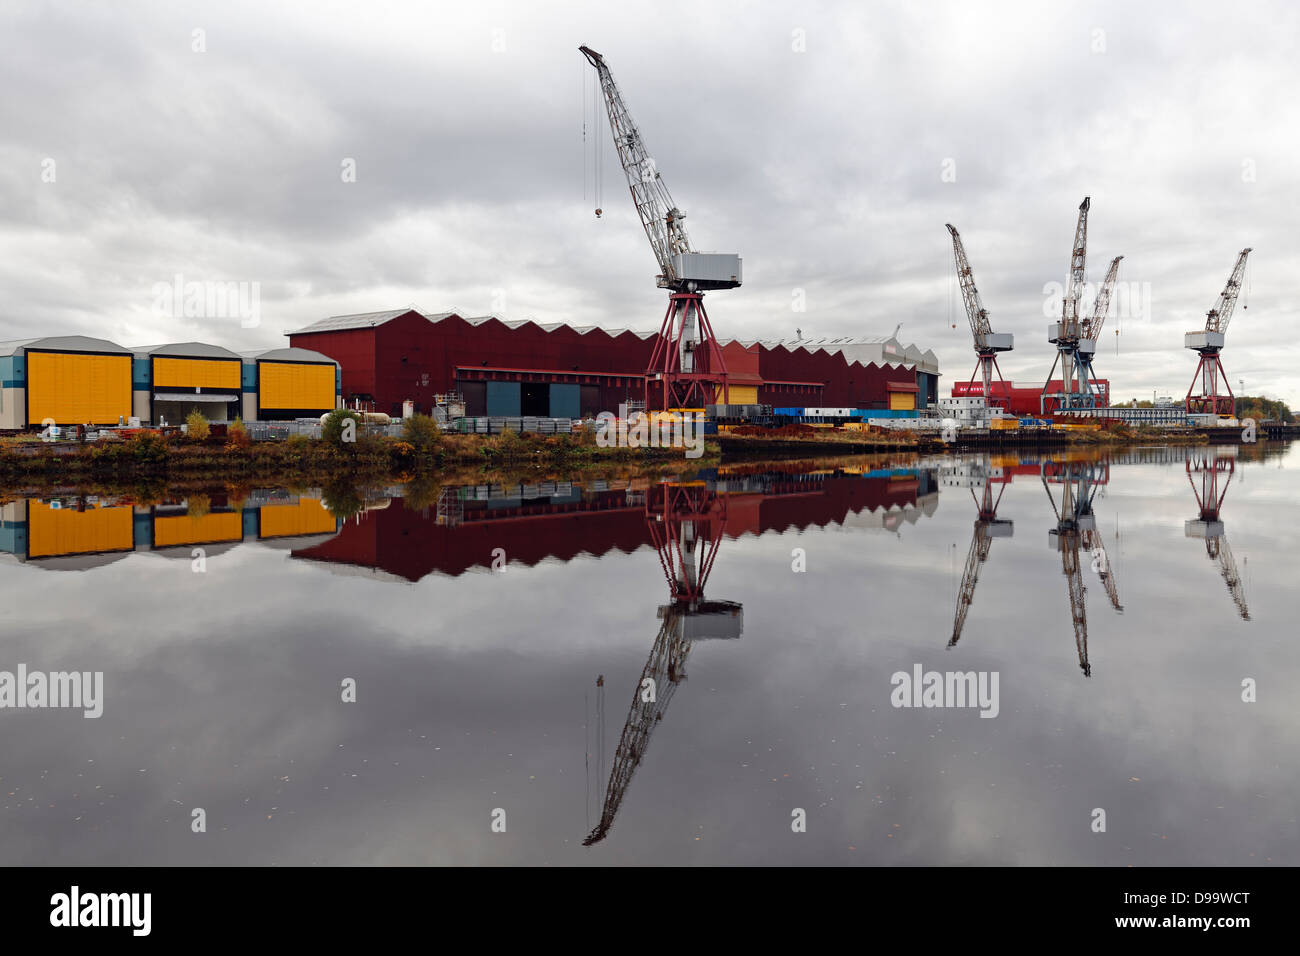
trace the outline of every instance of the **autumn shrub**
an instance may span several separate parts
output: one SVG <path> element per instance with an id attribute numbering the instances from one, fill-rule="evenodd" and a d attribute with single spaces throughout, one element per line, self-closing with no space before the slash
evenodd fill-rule
<path id="1" fill-rule="evenodd" d="M 442 434 L 438 422 L 430 416 L 417 413 L 403 421 L 402 436 L 403 440 L 408 443 L 421 455 L 429 455 L 436 452 L 441 443 Z"/>
<path id="2" fill-rule="evenodd" d="M 186 419 L 186 436 L 193 441 L 204 441 L 210 436 L 210 427 L 208 421 L 199 410 L 195 409 L 190 412 Z"/>

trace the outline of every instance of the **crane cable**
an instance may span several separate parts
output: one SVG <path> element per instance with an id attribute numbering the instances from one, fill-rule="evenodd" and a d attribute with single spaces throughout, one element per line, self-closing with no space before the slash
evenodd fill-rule
<path id="1" fill-rule="evenodd" d="M 583 174 L 583 198 L 585 203 L 588 197 L 587 139 L 587 120 L 588 116 L 587 97 L 587 80 L 585 67 L 580 65 L 580 91 L 582 99 L 582 140 Z"/>

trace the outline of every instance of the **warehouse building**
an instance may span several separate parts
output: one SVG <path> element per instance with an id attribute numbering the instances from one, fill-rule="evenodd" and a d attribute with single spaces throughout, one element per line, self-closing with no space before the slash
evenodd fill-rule
<path id="1" fill-rule="evenodd" d="M 319 353 L 297 348 L 278 348 L 239 354 L 216 345 L 191 342 L 128 349 L 109 341 L 83 336 L 62 336 L 0 343 L 0 430 L 19 430 L 48 425 L 115 425 L 136 419 L 140 424 L 179 424 L 195 408 L 211 421 L 269 421 L 318 416 L 338 406 L 341 375 L 337 361 Z"/>
<path id="2" fill-rule="evenodd" d="M 243 416 L 246 421 L 281 421 L 304 417 L 317 417 L 338 407 L 342 373 L 339 363 L 326 355 L 308 349 L 291 347 L 243 353 Z"/>
<path id="3" fill-rule="evenodd" d="M 132 352 L 110 341 L 78 335 L 38 338 L 0 344 L 0 429 L 13 430 L 39 426 L 50 421 L 60 424 L 114 424 L 132 415 Z"/>
<path id="4" fill-rule="evenodd" d="M 937 402 L 939 370 L 935 353 L 910 345 L 905 346 L 893 337 L 871 338 L 842 337 L 817 339 L 798 338 L 774 341 L 732 341 L 722 346 L 730 377 L 741 387 L 740 398 L 732 385 L 731 404 L 757 403 L 777 407 L 842 407 L 868 409 L 917 409 Z"/>
<path id="5" fill-rule="evenodd" d="M 138 348 L 134 351 L 133 414 L 143 422 L 180 424 L 195 409 L 211 421 L 229 421 L 242 415 L 241 389 L 243 361 L 237 353 L 219 346 L 191 342 Z"/>
<path id="6" fill-rule="evenodd" d="M 407 400 L 420 412 L 430 412 L 439 394 L 460 392 L 469 416 L 589 417 L 644 396 L 646 374 L 657 333 L 527 321 L 506 321 L 494 316 L 466 318 L 451 312 L 426 315 L 410 309 L 331 317 L 289 333 L 291 344 L 328 355 L 342 365 L 341 394 L 345 404 L 400 415 Z M 730 403 L 781 406 L 848 406 L 858 408 L 916 408 L 937 402 L 938 364 L 933 353 L 888 338 L 726 342 L 721 347 L 728 366 Z"/>

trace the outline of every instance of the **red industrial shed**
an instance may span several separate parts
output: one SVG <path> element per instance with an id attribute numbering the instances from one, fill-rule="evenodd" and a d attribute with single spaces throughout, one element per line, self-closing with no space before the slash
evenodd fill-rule
<path id="1" fill-rule="evenodd" d="M 656 333 L 502 319 L 492 316 L 466 318 L 452 312 L 427 315 L 411 309 L 326 318 L 289 334 L 292 346 L 312 349 L 336 359 L 342 367 L 342 391 L 344 402 L 398 415 L 407 399 L 421 412 L 430 411 L 438 394 L 459 392 L 465 396 L 468 414 L 585 416 L 617 409 L 622 402 L 641 399 Z M 894 339 L 861 340 L 839 339 L 806 343 L 726 342 L 723 347 L 734 404 L 891 408 L 891 396 L 918 393 L 917 359 L 909 362 Z M 899 354 L 900 361 L 858 361 L 852 356 Z M 923 355 L 910 346 L 905 354 Z"/>

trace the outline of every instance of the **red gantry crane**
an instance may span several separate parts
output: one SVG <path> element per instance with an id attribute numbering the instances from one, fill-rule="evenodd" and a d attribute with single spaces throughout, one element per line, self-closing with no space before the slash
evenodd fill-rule
<path id="1" fill-rule="evenodd" d="M 988 312 L 983 306 L 973 278 L 973 272 L 957 229 L 952 224 L 945 224 L 952 237 L 956 270 L 960 283 L 963 301 L 972 332 L 977 364 L 971 382 L 977 374 L 982 382 L 982 394 L 988 407 L 992 408 L 996 404 L 1007 404 L 1010 395 L 997 363 L 997 353 L 1013 350 L 1013 336 L 1009 333 L 994 333 L 991 328 Z M 998 379 L 1003 385 L 1004 398 L 994 399 L 991 391 L 992 377 L 996 370 Z"/>
<path id="2" fill-rule="evenodd" d="M 658 264 L 657 286 L 669 290 L 669 304 L 646 373 L 646 408 L 652 408 L 651 387 L 655 388 L 660 409 L 701 408 L 709 404 L 729 402 L 726 364 L 703 305 L 704 291 L 731 289 L 741 285 L 741 257 L 735 254 L 702 253 L 694 251 L 684 225 L 685 214 L 676 206 L 631 116 L 604 57 L 585 45 L 580 51 L 598 72 L 614 142 L 640 219 Z"/>
<path id="3" fill-rule="evenodd" d="M 1219 356 L 1225 342 L 1225 334 L 1240 291 L 1248 255 L 1253 249 L 1247 248 L 1241 251 L 1230 276 L 1214 307 L 1208 312 L 1204 330 L 1185 333 L 1185 347 L 1197 352 L 1200 357 L 1195 375 L 1185 400 L 1185 410 L 1189 413 L 1233 415 L 1235 401 Z M 1220 377 L 1226 395 L 1220 394 Z"/>

